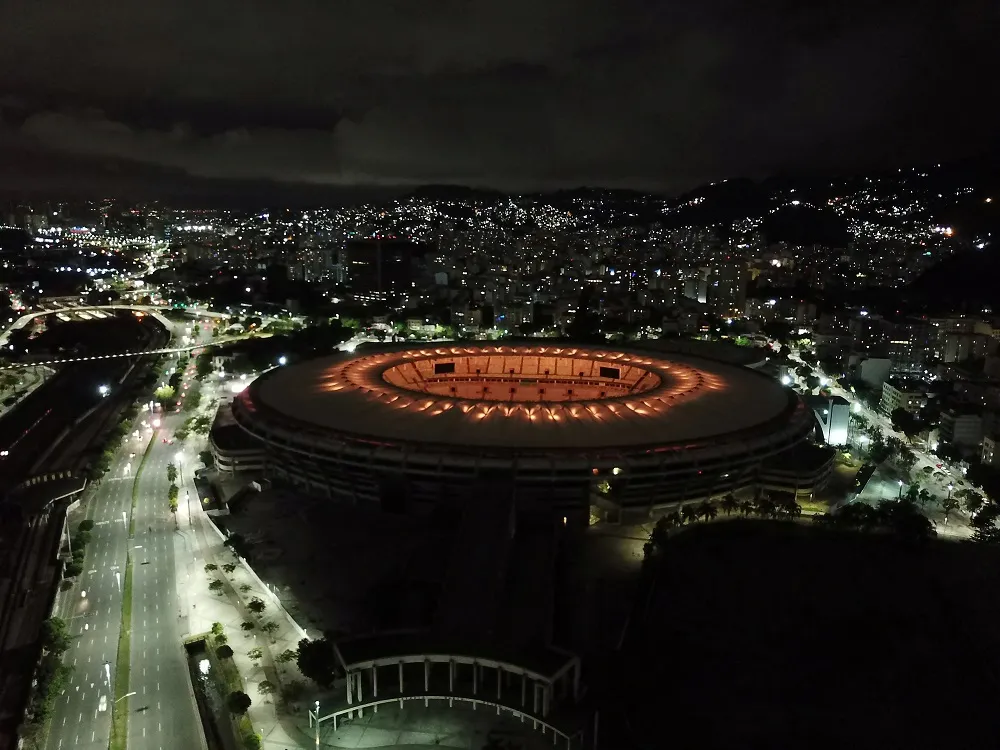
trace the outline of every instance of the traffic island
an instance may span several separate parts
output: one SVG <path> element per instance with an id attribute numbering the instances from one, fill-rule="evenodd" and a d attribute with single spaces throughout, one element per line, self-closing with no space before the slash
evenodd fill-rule
<path id="1" fill-rule="evenodd" d="M 149 441 L 144 451 L 135 475 L 132 489 L 129 528 L 129 538 L 134 537 L 135 521 L 135 511 L 137 507 L 139 490 L 139 483 L 145 464 L 157 437 L 158 431 L 154 429 Z"/>
<path id="2" fill-rule="evenodd" d="M 260 748 L 261 737 L 255 730 L 248 711 L 251 701 L 246 694 L 246 687 L 234 658 L 234 653 L 221 626 L 217 623 L 212 632 L 201 634 L 185 640 L 185 647 L 188 657 L 191 676 L 206 737 L 210 747 L 227 747 L 233 745 L 244 748 Z M 221 733 L 231 733 L 232 741 L 227 742 L 221 737 Z"/>

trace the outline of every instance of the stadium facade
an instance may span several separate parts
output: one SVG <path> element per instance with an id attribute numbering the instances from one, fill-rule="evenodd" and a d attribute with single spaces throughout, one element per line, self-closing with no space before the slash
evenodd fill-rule
<path id="1" fill-rule="evenodd" d="M 321 358 L 267 372 L 236 397 L 231 406 L 234 422 L 259 442 L 264 473 L 319 494 L 396 509 L 472 502 L 478 492 L 510 487 L 519 511 L 548 513 L 576 523 L 587 519 L 596 507 L 609 516 L 642 517 L 657 509 L 759 487 L 808 495 L 824 483 L 832 466 L 828 453 L 808 455 L 814 414 L 793 391 L 750 369 L 685 355 L 567 344 L 510 346 L 450 344 L 391 348 Z M 212 439 L 220 465 L 231 459 Z"/>

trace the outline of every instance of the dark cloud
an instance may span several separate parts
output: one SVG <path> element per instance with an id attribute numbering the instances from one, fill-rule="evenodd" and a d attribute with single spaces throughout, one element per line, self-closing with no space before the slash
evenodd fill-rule
<path id="1" fill-rule="evenodd" d="M 96 174 L 129 175 L 130 184 L 160 173 L 200 180 L 262 180 L 305 185 L 407 185 L 448 182 L 527 189 L 593 184 L 670 190 L 721 177 L 812 167 L 864 167 L 894 160 L 951 158 L 991 145 L 995 107 L 989 92 L 1000 68 L 990 51 L 1000 18 L 997 4 L 973 0 L 911 2 L 703 0 L 696 4 L 647 0 L 339 0 L 335 3 L 256 0 L 78 0 L 68 3 L 20 3 L 0 31 L 0 159 L 8 189 L 19 179 L 42 180 L 32 167 L 45 154 L 45 179 L 58 188 L 60 157 L 75 180 L 86 180 L 79 165 L 91 164 Z"/>

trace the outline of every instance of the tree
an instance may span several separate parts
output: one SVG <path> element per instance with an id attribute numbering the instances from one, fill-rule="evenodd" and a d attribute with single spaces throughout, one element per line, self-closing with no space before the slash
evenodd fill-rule
<path id="1" fill-rule="evenodd" d="M 245 621 L 241 623 L 241 628 L 245 633 L 249 634 L 256 629 L 256 623 L 252 621 Z"/>
<path id="2" fill-rule="evenodd" d="M 213 370 L 212 357 L 209 353 L 202 353 L 196 359 L 196 375 L 199 380 L 202 380 L 212 374 Z"/>
<path id="3" fill-rule="evenodd" d="M 733 512 L 738 510 L 739 506 L 739 503 L 733 494 L 729 493 L 720 501 L 719 506 L 722 511 L 728 516 Z"/>
<path id="4" fill-rule="evenodd" d="M 168 481 L 171 484 L 175 484 L 178 474 L 176 465 L 173 463 L 168 463 L 166 468 Z"/>
<path id="5" fill-rule="evenodd" d="M 303 639 L 298 643 L 297 665 L 301 673 L 322 687 L 330 687 L 334 679 L 336 667 L 336 660 L 332 644 L 324 638 L 316 640 Z"/>
<path id="6" fill-rule="evenodd" d="M 696 521 L 698 514 L 695 508 L 690 505 L 684 505 L 680 511 L 683 522 L 686 523 Z"/>
<path id="7" fill-rule="evenodd" d="M 266 610 L 266 603 L 258 597 L 253 597 L 247 605 L 247 609 L 253 613 L 259 616 Z"/>
<path id="8" fill-rule="evenodd" d="M 176 393 L 175 389 L 169 385 L 165 385 L 156 389 L 154 393 L 154 397 L 161 405 L 165 409 L 173 405 Z"/>
<path id="9" fill-rule="evenodd" d="M 274 684 L 268 680 L 262 680 L 258 685 L 258 691 L 263 695 L 267 696 L 272 694 L 277 690 Z"/>
<path id="10" fill-rule="evenodd" d="M 1000 530 L 996 525 L 998 517 L 1000 517 L 1000 506 L 989 504 L 982 508 L 971 521 L 971 525 L 974 531 L 972 539 L 977 542 L 995 544 L 1000 543 Z"/>
<path id="11" fill-rule="evenodd" d="M 278 624 L 273 621 L 269 621 L 261 625 L 261 631 L 269 635 L 273 635 L 279 628 Z"/>
<path id="12" fill-rule="evenodd" d="M 944 513 L 945 522 L 947 523 L 951 512 L 959 508 L 960 504 L 958 499 L 952 496 L 948 496 L 941 500 L 941 506 Z"/>
<path id="13" fill-rule="evenodd" d="M 64 575 L 71 578 L 79 575 L 82 573 L 83 569 L 82 563 L 75 560 L 67 563 L 64 568 Z"/>
<path id="14" fill-rule="evenodd" d="M 218 570 L 218 565 L 213 563 L 209 563 L 204 566 L 205 571 L 208 573 L 214 572 L 214 571 Z"/>
<path id="15" fill-rule="evenodd" d="M 211 450 L 204 450 L 199 452 L 199 458 L 205 467 L 214 467 L 215 463 L 214 455 Z"/>
<path id="16" fill-rule="evenodd" d="M 85 520 L 81 521 L 78 527 L 78 532 L 91 532 L 95 526 L 95 522 L 89 518 Z"/>
<path id="17" fill-rule="evenodd" d="M 706 521 L 712 520 L 717 516 L 718 512 L 713 504 L 706 500 L 699 504 L 696 510 L 698 516 Z"/>
<path id="18" fill-rule="evenodd" d="M 981 494 L 971 489 L 962 489 L 954 495 L 962 500 L 966 511 L 971 515 L 975 515 L 978 510 L 984 505 L 985 499 Z"/>
<path id="19" fill-rule="evenodd" d="M 216 637 L 222 635 L 224 631 L 223 625 L 219 622 L 213 622 L 211 628 L 211 634 Z"/>
<path id="20" fill-rule="evenodd" d="M 259 750 L 262 746 L 262 735 L 255 733 L 244 735 L 243 743 L 246 750 Z"/>
<path id="21" fill-rule="evenodd" d="M 60 654 L 67 650 L 71 643 L 71 637 L 66 622 L 60 618 L 53 617 L 43 622 L 41 632 L 41 641 L 43 648 L 47 651 Z"/>
<path id="22" fill-rule="evenodd" d="M 247 584 L 244 584 L 240 585 L 239 590 L 242 593 L 247 593 L 251 590 L 251 586 Z"/>
<path id="23" fill-rule="evenodd" d="M 222 565 L 223 571 L 227 574 L 232 574 L 235 570 L 237 566 L 233 563 L 226 563 Z"/>
<path id="24" fill-rule="evenodd" d="M 223 581 L 217 579 L 210 582 L 208 586 L 209 590 L 210 590 L 218 594 L 221 594 L 224 587 Z"/>
<path id="25" fill-rule="evenodd" d="M 779 514 L 787 518 L 796 518 L 801 516 L 802 510 L 794 495 L 783 493 L 776 503 L 776 509 Z"/>
<path id="26" fill-rule="evenodd" d="M 895 461 L 900 468 L 907 472 L 911 471 L 917 460 L 917 458 L 913 451 L 903 446 L 896 454 Z"/>
<path id="27" fill-rule="evenodd" d="M 238 715 L 245 714 L 252 704 L 250 697 L 245 693 L 241 691 L 234 691 L 227 697 L 227 706 L 231 713 Z"/>
<path id="28" fill-rule="evenodd" d="M 892 411 L 890 417 L 893 428 L 899 432 L 901 432 L 910 437 L 916 436 L 923 428 L 922 423 L 910 412 L 900 407 Z"/>
<path id="29" fill-rule="evenodd" d="M 257 647 L 249 650 L 247 656 L 252 660 L 257 661 L 263 658 L 263 652 L 261 648 Z"/>
<path id="30" fill-rule="evenodd" d="M 286 664 L 296 660 L 299 653 L 295 650 L 287 649 L 284 651 L 275 658 L 278 663 Z"/>
<path id="31" fill-rule="evenodd" d="M 762 517 L 774 517 L 777 513 L 777 505 L 766 495 L 761 495 L 761 497 L 755 499 L 753 503 L 753 511 L 758 515 Z"/>
<path id="32" fill-rule="evenodd" d="M 233 657 L 234 653 L 233 649 L 227 644 L 223 644 L 216 649 L 216 654 L 219 659 L 230 659 Z"/>

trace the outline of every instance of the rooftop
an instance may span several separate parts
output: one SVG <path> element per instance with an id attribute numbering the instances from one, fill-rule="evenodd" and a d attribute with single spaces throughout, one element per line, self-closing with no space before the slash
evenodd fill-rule
<path id="1" fill-rule="evenodd" d="M 261 417 L 307 428 L 311 426 L 356 440 L 445 444 L 508 449 L 557 448 L 575 449 L 673 446 L 769 429 L 790 413 L 795 397 L 773 380 L 748 369 L 686 355 L 575 346 L 460 346 L 450 344 L 423 348 L 390 349 L 359 355 L 336 355 L 276 369 L 258 379 L 240 395 Z"/>

